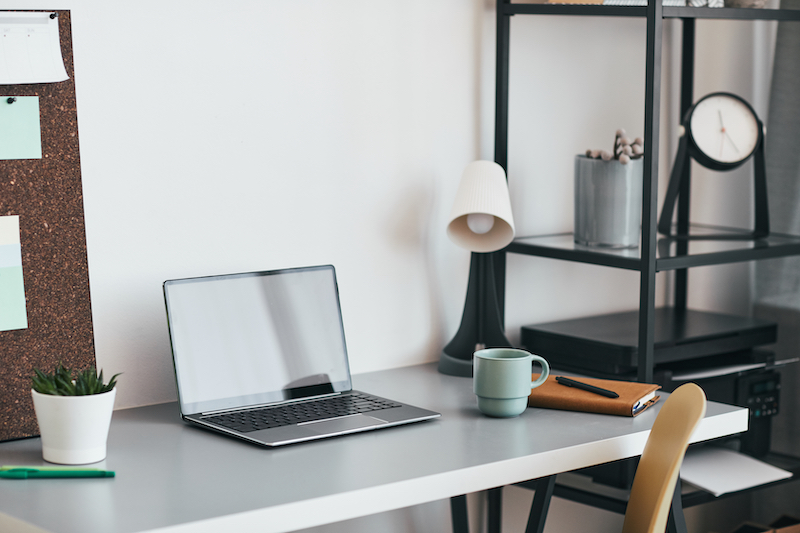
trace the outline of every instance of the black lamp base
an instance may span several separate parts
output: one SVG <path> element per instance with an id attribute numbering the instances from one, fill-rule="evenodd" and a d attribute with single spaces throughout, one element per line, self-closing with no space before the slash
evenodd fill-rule
<path id="1" fill-rule="evenodd" d="M 477 349 L 500 347 L 512 347 L 505 335 L 498 303 L 494 273 L 494 259 L 492 254 L 472 252 L 467 295 L 459 331 L 441 353 L 438 369 L 443 374 L 465 377 L 471 377 L 473 372 L 473 354 Z"/>
<path id="2" fill-rule="evenodd" d="M 469 360 L 463 359 L 449 355 L 443 351 L 439 358 L 438 371 L 443 374 L 462 377 L 473 377 L 473 361 L 471 356 Z"/>

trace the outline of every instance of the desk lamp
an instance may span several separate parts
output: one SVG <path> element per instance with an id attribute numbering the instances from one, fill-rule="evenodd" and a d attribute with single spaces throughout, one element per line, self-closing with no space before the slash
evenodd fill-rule
<path id="1" fill-rule="evenodd" d="M 444 374 L 468 377 L 472 376 L 473 353 L 485 347 L 512 347 L 504 333 L 497 296 L 492 252 L 502 249 L 512 241 L 515 232 L 505 172 L 501 166 L 491 161 L 476 161 L 469 164 L 464 172 L 449 219 L 447 230 L 449 238 L 456 244 L 472 252 L 466 300 L 459 331 L 441 353 L 438 370 Z"/>

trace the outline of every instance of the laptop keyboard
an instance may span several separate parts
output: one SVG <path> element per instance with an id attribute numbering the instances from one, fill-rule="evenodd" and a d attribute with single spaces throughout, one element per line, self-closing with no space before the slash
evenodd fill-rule
<path id="1" fill-rule="evenodd" d="M 399 403 L 361 393 L 354 393 L 348 395 L 332 397 L 265 408 L 215 415 L 204 418 L 205 421 L 211 422 L 229 429 L 245 433 L 260 430 L 351 415 L 376 411 L 401 406 Z"/>

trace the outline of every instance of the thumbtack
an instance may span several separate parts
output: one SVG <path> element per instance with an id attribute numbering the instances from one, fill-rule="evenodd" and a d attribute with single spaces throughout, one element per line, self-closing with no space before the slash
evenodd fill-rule
<path id="1" fill-rule="evenodd" d="M 10 97 L 7 99 L 7 103 L 10 104 L 12 104 L 17 101 L 17 98 L 15 97 Z"/>
<path id="2" fill-rule="evenodd" d="M 49 16 L 50 19 L 54 19 L 57 18 L 58 14 L 54 12 L 53 14 L 52 12 Z"/>

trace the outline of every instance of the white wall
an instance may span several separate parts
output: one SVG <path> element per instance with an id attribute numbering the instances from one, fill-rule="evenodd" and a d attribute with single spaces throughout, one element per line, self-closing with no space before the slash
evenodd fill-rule
<path id="1" fill-rule="evenodd" d="M 71 9 L 90 277 L 97 361 L 109 374 L 121 371 L 117 408 L 175 399 L 161 285 L 168 278 L 326 263 L 337 266 L 352 368 L 358 372 L 435 360 L 443 340 L 458 321 L 468 259 L 444 237 L 444 220 L 464 166 L 477 157 L 477 33 L 481 6 L 471 0 L 428 1 L 302 0 L 293 2 L 232 0 L 106 2 L 97 0 L 61 0 L 60 4 L 23 0 L 14 7 Z"/>
<path id="2" fill-rule="evenodd" d="M 133 3 L 98 0 L 17 0 L 11 9 L 71 9 L 91 291 L 97 361 L 107 374 L 121 372 L 117 408 L 174 400 L 175 396 L 161 289 L 163 280 L 179 277 L 325 263 L 336 264 L 352 367 L 357 373 L 435 360 L 459 324 L 470 255 L 445 239 L 444 224 L 464 165 L 477 158 L 493 159 L 494 9 L 493 0 L 225 0 L 139 0 Z M 517 17 L 512 21 L 512 109 L 509 178 L 519 234 L 569 231 L 572 226 L 572 157 L 588 148 L 610 145 L 616 128 L 643 135 L 644 20 Z M 526 257 L 509 258 L 507 327 L 514 340 L 521 324 L 637 307 L 638 274 L 611 269 Z M 725 58 L 744 30 L 716 26 L 698 38 L 712 58 L 699 64 L 698 96 L 718 87 L 734 90 L 753 77 L 752 57 Z M 704 308 L 743 307 L 739 282 L 733 292 L 727 277 L 714 274 L 708 290 L 693 277 L 691 300 Z M 396 529 L 423 530 L 412 517 L 447 516 L 447 505 L 388 517 Z M 747 192 L 718 203 L 712 190 L 704 195 L 724 213 L 747 210 Z M 662 169 L 671 167 L 673 139 L 662 131 Z M 662 97 L 665 116 L 675 115 L 673 94 Z M 666 30 L 665 51 L 668 55 L 673 32 Z M 660 274 L 660 296 L 669 284 Z"/>

